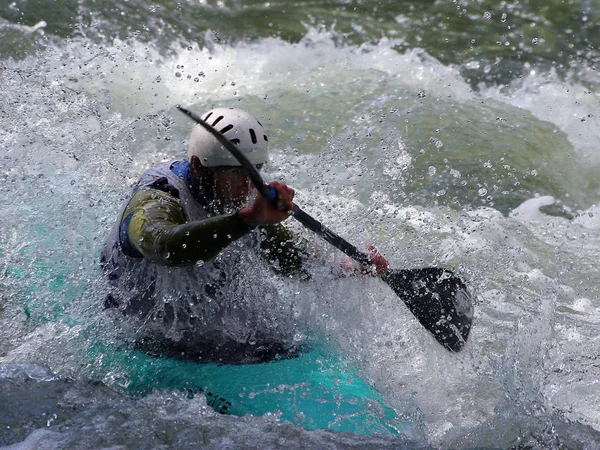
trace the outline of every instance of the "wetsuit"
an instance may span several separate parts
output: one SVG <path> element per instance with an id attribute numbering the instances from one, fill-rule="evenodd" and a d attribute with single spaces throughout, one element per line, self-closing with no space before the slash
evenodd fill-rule
<path id="1" fill-rule="evenodd" d="M 101 257 L 101 264 L 110 286 L 106 301 L 107 308 L 117 308 L 134 333 L 137 345 L 149 351 L 175 354 L 188 358 L 234 362 L 255 362 L 294 355 L 298 348 L 288 310 L 279 301 L 279 293 L 265 269 L 265 260 L 270 269 L 282 274 L 308 276 L 305 268 L 309 253 L 287 229 L 280 225 L 253 228 L 244 223 L 237 214 L 212 215 L 200 188 L 193 182 L 189 162 L 185 160 L 158 165 L 145 172 L 135 186 L 110 235 Z"/>

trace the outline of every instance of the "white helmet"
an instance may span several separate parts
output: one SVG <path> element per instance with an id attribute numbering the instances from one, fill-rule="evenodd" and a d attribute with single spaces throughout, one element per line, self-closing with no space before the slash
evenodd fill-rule
<path id="1" fill-rule="evenodd" d="M 256 165 L 266 163 L 268 159 L 268 140 L 263 127 L 258 120 L 245 111 L 237 108 L 216 108 L 206 113 L 201 117 L 238 147 L 251 163 Z M 240 166 L 239 162 L 219 143 L 215 137 L 199 124 L 195 124 L 192 130 L 189 142 L 188 157 L 197 156 L 204 167 L 229 166 Z"/>

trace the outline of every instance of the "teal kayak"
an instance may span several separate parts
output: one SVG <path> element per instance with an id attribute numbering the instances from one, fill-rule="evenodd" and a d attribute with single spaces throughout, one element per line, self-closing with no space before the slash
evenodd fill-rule
<path id="1" fill-rule="evenodd" d="M 395 410 L 387 406 L 377 389 L 361 377 L 358 369 L 349 358 L 344 359 L 325 345 L 316 345 L 294 358 L 255 364 L 237 365 L 198 362 L 168 357 L 156 357 L 141 351 L 104 343 L 101 338 L 89 336 L 78 352 L 89 376 L 134 396 L 145 396 L 156 390 L 164 392 L 181 391 L 189 396 L 204 395 L 208 404 L 217 412 L 239 416 L 273 414 L 282 421 L 313 430 L 320 429 L 361 434 L 413 435 L 416 425 L 399 417 Z M 86 286 L 71 285 L 68 278 L 51 266 L 38 266 L 36 273 L 39 277 L 24 294 L 24 308 L 29 319 L 36 324 L 59 321 L 71 327 L 81 321 L 67 313 L 70 303 L 84 291 Z M 14 272 L 13 277 L 20 278 L 25 274 Z M 50 294 L 40 296 L 40 291 Z"/>
<path id="2" fill-rule="evenodd" d="M 94 375 L 107 379 L 133 396 L 143 396 L 155 391 L 184 391 L 190 396 L 199 394 L 205 395 L 207 403 L 217 412 L 239 416 L 247 415 L 262 416 L 269 413 L 277 415 L 280 422 L 287 422 L 309 429 L 320 429 L 361 434 L 411 434 L 412 424 L 401 419 L 394 410 L 386 405 L 376 388 L 360 377 L 351 363 L 343 361 L 320 345 L 295 358 L 258 364 L 232 365 L 186 361 L 168 357 L 154 357 L 138 350 L 132 350 L 97 344 L 88 348 L 88 357 L 93 358 Z"/>

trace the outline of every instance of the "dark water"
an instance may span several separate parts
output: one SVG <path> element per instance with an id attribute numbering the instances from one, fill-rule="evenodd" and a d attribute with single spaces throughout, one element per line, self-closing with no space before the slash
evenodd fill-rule
<path id="1" fill-rule="evenodd" d="M 599 182 L 600 101 L 598 76 L 600 5 L 598 1 L 435 2 L 371 1 L 45 1 L 19 0 L 0 3 L 0 206 L 0 444 L 32 448 L 474 448 L 593 449 L 600 448 L 599 341 L 600 309 L 598 259 L 600 255 Z M 395 267 L 438 265 L 458 268 L 476 294 L 476 315 L 470 343 L 460 355 L 449 355 L 430 338 L 377 280 L 324 281 L 318 286 L 297 286 L 285 280 L 276 281 L 292 306 L 342 354 L 356 362 L 391 407 L 416 418 L 417 432 L 409 437 L 343 435 L 278 423 L 274 417 L 232 417 L 215 414 L 200 395 L 191 400 L 177 392 L 157 392 L 140 399 L 126 395 L 110 374 L 99 375 L 76 355 L 97 330 L 84 324 L 94 322 L 99 294 L 94 289 L 99 251 L 129 186 L 149 164 L 184 156 L 190 123 L 173 109 L 179 103 L 200 111 L 221 103 L 239 105 L 259 116 L 269 130 L 273 156 L 264 177 L 285 180 L 298 190 L 298 202 L 309 212 L 355 244 L 375 243 Z"/>

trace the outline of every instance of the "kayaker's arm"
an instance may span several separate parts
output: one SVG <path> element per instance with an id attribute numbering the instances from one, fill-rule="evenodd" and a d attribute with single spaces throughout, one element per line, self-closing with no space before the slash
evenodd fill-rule
<path id="1" fill-rule="evenodd" d="M 127 227 L 126 234 L 130 244 L 144 257 L 158 264 L 173 266 L 180 265 L 192 265 L 199 261 L 207 261 L 217 255 L 232 242 L 247 234 L 253 227 L 248 226 L 236 213 L 212 217 L 204 220 L 188 222 L 185 211 L 178 198 L 162 190 L 150 188 L 141 188 L 135 193 L 123 215 L 123 221 Z"/>

